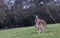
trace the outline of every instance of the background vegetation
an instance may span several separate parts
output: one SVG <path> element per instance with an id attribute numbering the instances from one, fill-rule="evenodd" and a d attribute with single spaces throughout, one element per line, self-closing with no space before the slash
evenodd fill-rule
<path id="1" fill-rule="evenodd" d="M 29 0 L 31 1 L 27 0 L 16 0 L 13 6 L 11 6 L 11 8 L 7 6 L 9 5 L 3 5 L 2 7 L 0 4 L 0 8 L 1 6 L 0 10 L 0 28 L 11 28 L 20 27 L 25 26 L 23 27 L 27 26 L 31 26 L 35 24 L 34 22 L 35 16 L 37 13 L 39 16 L 39 18 L 46 20 L 47 23 L 59 23 L 60 21 L 60 1 L 58 0 L 54 1 L 56 0 Z M 24 2 L 25 2 L 25 3 L 24 4 Z M 0 3 L 1 4 L 3 3 Z"/>

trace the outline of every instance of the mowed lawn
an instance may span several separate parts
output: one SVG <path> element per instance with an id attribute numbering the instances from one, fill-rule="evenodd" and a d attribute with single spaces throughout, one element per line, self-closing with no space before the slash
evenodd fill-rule
<path id="1" fill-rule="evenodd" d="M 28 27 L 16 28 L 12 29 L 0 30 L 0 38 L 60 38 L 60 24 L 51 24 L 47 27 L 49 28 L 46 28 L 44 33 L 42 33 L 38 34 L 37 30 L 35 30 L 34 26 Z"/>

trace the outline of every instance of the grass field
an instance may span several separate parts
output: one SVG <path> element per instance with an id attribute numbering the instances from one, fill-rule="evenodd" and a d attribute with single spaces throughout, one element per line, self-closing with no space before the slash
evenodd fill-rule
<path id="1" fill-rule="evenodd" d="M 46 28 L 44 33 L 42 33 L 38 34 L 37 30 L 35 30 L 34 26 L 29 27 L 17 28 L 12 29 L 0 30 L 0 38 L 60 38 L 60 24 L 51 24 L 47 27 L 49 28 Z"/>

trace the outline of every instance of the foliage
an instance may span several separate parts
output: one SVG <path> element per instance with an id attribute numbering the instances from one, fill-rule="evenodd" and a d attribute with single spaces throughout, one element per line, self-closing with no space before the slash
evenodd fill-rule
<path id="1" fill-rule="evenodd" d="M 15 28 L 15 27 L 30 26 L 36 24 L 34 23 L 35 16 L 37 14 L 39 15 L 39 18 L 46 20 L 47 23 L 54 23 L 54 21 L 51 18 L 50 16 L 47 14 L 47 12 L 46 12 L 46 6 L 48 6 L 49 11 L 53 17 L 56 20 L 56 22 L 60 22 L 60 6 L 59 6 L 59 3 L 56 4 L 57 3 L 52 0 L 49 1 L 49 0 L 31 0 L 30 1 L 28 0 L 26 1 L 26 0 L 16 0 L 14 5 L 12 6 L 10 10 L 8 9 L 8 6 L 3 6 L 3 8 L 0 8 L 0 28 Z M 43 2 L 43 4 L 40 3 Z M 56 6 L 58 4 L 58 6 Z M 54 6 L 55 5 L 55 6 Z M 23 9 L 24 8 L 24 9 Z"/>

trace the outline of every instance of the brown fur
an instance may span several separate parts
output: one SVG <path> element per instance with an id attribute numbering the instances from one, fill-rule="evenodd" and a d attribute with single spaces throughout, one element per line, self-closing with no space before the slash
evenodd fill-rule
<path id="1" fill-rule="evenodd" d="M 40 31 L 40 32 L 44 30 L 44 27 L 48 26 L 47 25 L 45 20 L 37 18 L 39 17 L 37 16 L 36 15 L 35 21 L 36 25 L 35 25 L 38 31 Z"/>

